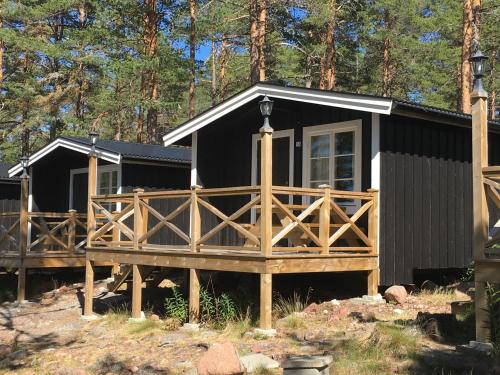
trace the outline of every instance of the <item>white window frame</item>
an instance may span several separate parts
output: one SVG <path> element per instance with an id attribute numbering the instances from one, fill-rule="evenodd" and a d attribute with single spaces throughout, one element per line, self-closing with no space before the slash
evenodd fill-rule
<path id="1" fill-rule="evenodd" d="M 272 139 L 281 138 L 289 138 L 289 182 L 288 186 L 293 187 L 294 183 L 294 150 L 295 146 L 294 133 L 294 129 L 285 129 L 287 130 L 274 131 L 272 135 Z M 252 134 L 251 167 L 251 184 L 256 186 L 257 182 L 257 148 L 258 150 L 257 144 L 261 137 L 260 133 Z M 254 224 L 256 220 L 256 210 L 252 208 L 251 213 L 251 220 Z M 289 196 L 289 204 L 293 203 L 293 196 Z M 256 196 L 252 195 L 252 199 Z"/>
<path id="2" fill-rule="evenodd" d="M 354 182 L 354 191 L 361 191 L 362 167 L 362 119 L 353 120 L 307 127 L 303 127 L 303 164 L 302 183 L 304 187 L 310 187 L 310 165 L 311 137 L 314 136 L 329 134 L 331 138 L 329 173 L 329 183 L 334 189 L 334 167 L 335 151 L 334 136 L 336 133 L 349 132 L 354 132 L 354 174 L 353 178 Z M 355 200 L 355 204 L 340 204 L 345 206 L 348 214 L 353 214 L 360 206 L 360 202 Z M 309 203 L 307 197 L 303 197 L 303 204 Z"/>
<path id="3" fill-rule="evenodd" d="M 100 177 L 102 172 L 108 172 L 117 171 L 117 184 L 118 186 L 117 193 L 121 195 L 122 189 L 122 164 L 109 164 L 107 165 L 97 166 L 97 190 L 99 187 L 100 181 Z M 73 203 L 73 183 L 74 175 L 77 174 L 88 173 L 88 167 L 84 168 L 72 169 L 70 171 L 70 178 L 69 201 L 69 209 L 72 209 Z M 117 211 L 121 211 L 121 204 L 119 201 L 117 204 Z"/>

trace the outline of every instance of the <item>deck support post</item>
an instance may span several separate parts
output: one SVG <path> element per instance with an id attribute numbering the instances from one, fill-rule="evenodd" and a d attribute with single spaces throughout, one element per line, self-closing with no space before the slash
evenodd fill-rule
<path id="1" fill-rule="evenodd" d="M 261 255 L 268 256 L 272 255 L 272 138 L 273 130 L 267 121 L 260 129 L 261 149 L 261 207 L 260 226 L 261 236 L 260 240 L 261 244 Z"/>
<path id="2" fill-rule="evenodd" d="M 92 196 L 96 195 L 97 191 L 97 155 L 94 151 L 89 153 L 88 179 L 88 189 L 87 212 L 87 247 L 91 247 L 92 237 L 95 233 L 96 225 L 95 216 L 91 198 Z"/>
<path id="3" fill-rule="evenodd" d="M 21 186 L 20 209 L 20 222 L 19 226 L 20 230 L 20 242 L 19 246 L 20 254 L 20 266 L 18 270 L 18 280 L 17 301 L 24 301 L 26 296 L 25 290 L 26 286 L 26 269 L 24 266 L 24 259 L 26 256 L 28 249 L 28 232 L 29 220 L 28 215 L 29 187 L 29 177 L 24 168 L 21 178 Z"/>
<path id="4" fill-rule="evenodd" d="M 68 229 L 68 250 L 71 254 L 75 251 L 76 237 L 76 210 L 72 209 L 68 211 L 70 216 L 69 218 Z"/>
<path id="5" fill-rule="evenodd" d="M 472 107 L 472 163 L 473 185 L 473 254 L 475 263 L 479 268 L 478 261 L 485 259 L 485 247 L 488 240 L 489 217 L 485 191 L 483 184 L 483 168 L 488 166 L 488 135 L 487 112 L 487 101 L 488 95 L 481 85 L 475 84 L 474 89 L 471 95 Z M 484 282 L 476 282 L 475 304 L 476 322 L 476 340 L 483 342 L 487 341 L 489 336 L 487 323 L 488 317 L 484 309 L 486 305 L 486 295 Z M 477 268 L 475 274 L 480 274 Z"/>
<path id="6" fill-rule="evenodd" d="M 85 285 L 85 291 L 84 312 L 84 316 L 88 317 L 92 316 L 93 312 L 93 295 L 94 289 L 93 290 L 94 281 L 94 265 L 92 261 L 87 258 L 86 260 Z"/>
<path id="7" fill-rule="evenodd" d="M 330 227 L 330 212 L 331 190 L 331 186 L 326 184 L 318 186 L 324 189 L 324 200 L 322 204 L 320 209 L 319 226 L 319 237 L 322 247 L 321 253 L 326 255 L 329 254 Z"/>
<path id="8" fill-rule="evenodd" d="M 143 280 L 141 270 L 141 266 L 133 263 L 132 268 L 133 275 L 132 288 L 132 319 L 142 319 L 142 286 Z"/>
<path id="9" fill-rule="evenodd" d="M 260 274 L 260 328 L 266 330 L 272 329 L 272 274 L 268 273 Z"/>
<path id="10" fill-rule="evenodd" d="M 200 309 L 200 270 L 196 269 L 189 269 L 189 323 L 197 323 L 199 319 Z M 197 244 L 201 236 L 201 218 L 199 209 L 197 193 L 202 187 L 198 185 L 191 185 L 191 225 L 190 229 L 191 245 L 191 252 L 199 252 L 199 248 Z"/>
<path id="11" fill-rule="evenodd" d="M 134 194 L 134 229 L 133 246 L 134 250 L 139 250 L 141 241 L 140 242 L 140 237 L 142 237 L 144 233 L 144 228 L 143 211 L 140 204 L 140 199 L 139 195 L 144 192 L 144 189 L 139 188 L 133 190 Z"/>
<path id="12" fill-rule="evenodd" d="M 378 202 L 378 195 L 379 193 L 377 189 L 368 189 L 368 192 L 372 194 L 372 205 L 369 209 L 368 214 L 368 238 L 370 239 L 372 248 L 372 254 L 377 255 L 377 268 L 373 270 L 368 271 L 368 290 L 367 295 L 373 296 L 378 293 L 379 279 L 380 281 L 379 270 L 379 264 L 378 233 L 379 232 L 378 225 L 378 209 L 379 211 Z"/>
<path id="13" fill-rule="evenodd" d="M 113 226 L 112 231 L 112 242 L 114 242 L 116 243 L 120 241 L 120 234 L 119 229 L 117 226 Z M 116 274 L 120 273 L 120 265 L 119 263 L 115 263 L 112 265 L 111 272 L 111 277 L 114 278 Z M 118 213 L 117 211 L 113 211 L 113 215 L 117 214 Z"/>

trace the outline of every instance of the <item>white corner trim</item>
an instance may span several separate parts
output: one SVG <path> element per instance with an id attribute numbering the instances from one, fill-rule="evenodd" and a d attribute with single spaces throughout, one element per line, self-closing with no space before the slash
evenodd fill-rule
<path id="1" fill-rule="evenodd" d="M 380 174 L 381 170 L 380 165 L 381 164 L 380 159 L 380 114 L 376 113 L 372 113 L 372 124 L 371 129 L 372 133 L 371 140 L 371 188 L 376 189 L 380 189 Z"/>
<path id="2" fill-rule="evenodd" d="M 86 145 L 66 139 L 58 138 L 29 157 L 28 166 L 30 166 L 37 161 L 53 151 L 60 147 L 69 149 L 80 153 L 87 154 L 91 151 L 91 146 Z M 97 147 L 96 149 L 97 157 L 115 164 L 119 164 L 121 161 L 121 155 L 113 152 L 101 149 Z M 20 163 L 19 163 L 8 170 L 9 177 L 12 177 L 23 171 Z"/>
<path id="3" fill-rule="evenodd" d="M 274 98 L 283 99 L 335 107 L 375 113 L 390 114 L 392 107 L 392 99 L 373 97 L 368 97 L 363 95 L 323 91 L 291 87 L 284 87 L 265 84 L 257 84 L 240 93 L 188 121 L 163 137 L 164 146 L 168 146 L 190 134 L 198 130 L 220 118 L 226 114 L 240 107 L 254 99 L 264 95 Z"/>
<path id="4" fill-rule="evenodd" d="M 191 186 L 193 186 L 198 185 L 198 181 L 197 162 L 197 158 L 198 150 L 197 152 L 198 140 L 198 132 L 194 132 L 191 136 L 192 137 L 191 156 L 191 175 L 190 182 Z"/>

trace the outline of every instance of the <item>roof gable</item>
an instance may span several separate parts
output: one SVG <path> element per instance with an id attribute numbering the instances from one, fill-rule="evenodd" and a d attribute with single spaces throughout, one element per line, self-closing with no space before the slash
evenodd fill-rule
<path id="1" fill-rule="evenodd" d="M 256 98 L 266 95 L 271 98 L 283 99 L 348 109 L 384 114 L 390 114 L 392 105 L 392 99 L 365 95 L 308 89 L 307 88 L 287 87 L 263 83 L 258 83 L 213 107 L 190 120 L 186 122 L 163 137 L 164 145 L 168 146 L 190 134 L 208 125 L 216 120 L 248 103 Z"/>
<path id="2" fill-rule="evenodd" d="M 120 141 L 103 140 L 99 139 L 96 144 L 95 150 L 98 158 L 102 159 L 115 164 L 120 164 L 123 159 L 130 159 L 180 163 L 189 163 L 191 155 L 190 149 L 185 147 L 165 147 L 161 145 L 154 145 L 131 143 Z M 59 137 L 29 157 L 28 167 L 48 154 L 59 148 L 65 148 L 70 150 L 88 155 L 91 150 L 91 143 L 88 138 L 78 137 Z M 23 171 L 20 162 L 8 170 L 9 176 L 14 176 Z"/>

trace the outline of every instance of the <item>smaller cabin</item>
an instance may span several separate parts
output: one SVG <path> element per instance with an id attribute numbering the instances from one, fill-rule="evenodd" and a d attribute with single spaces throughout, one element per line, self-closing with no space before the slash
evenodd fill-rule
<path id="1" fill-rule="evenodd" d="M 131 192 L 138 187 L 147 191 L 178 189 L 189 184 L 191 152 L 190 147 L 176 146 L 166 148 L 160 145 L 150 145 L 98 139 L 92 144 L 90 138 L 76 137 L 59 137 L 32 155 L 22 163 L 15 165 L 8 170 L 8 178 L 17 184 L 12 185 L 11 198 L 17 197 L 17 204 L 12 202 L 7 211 L 1 205 L 0 228 L 4 228 L 3 238 L 0 244 L 0 267 L 20 269 L 50 267 L 80 267 L 85 265 L 85 248 L 87 233 L 88 196 L 96 194 L 105 195 Z M 95 178 L 89 178 L 89 165 L 95 165 Z M 120 205 L 107 207 L 111 211 L 120 211 Z M 97 164 L 90 164 L 91 159 Z"/>

